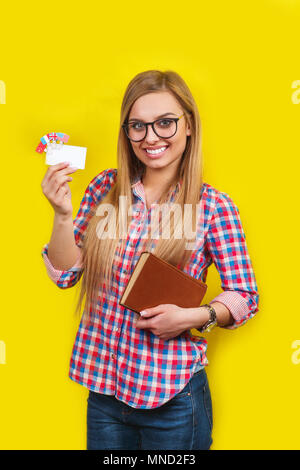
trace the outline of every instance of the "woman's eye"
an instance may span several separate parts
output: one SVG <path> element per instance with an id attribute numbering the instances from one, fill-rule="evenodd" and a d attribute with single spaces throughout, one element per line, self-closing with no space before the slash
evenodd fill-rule
<path id="1" fill-rule="evenodd" d="M 158 121 L 159 126 L 164 127 L 168 127 L 172 122 L 173 121 L 168 119 L 165 119 Z"/>
<path id="2" fill-rule="evenodd" d="M 144 126 L 143 123 L 139 122 L 135 122 L 135 123 L 130 124 L 130 127 L 135 130 L 138 130 L 143 129 Z"/>

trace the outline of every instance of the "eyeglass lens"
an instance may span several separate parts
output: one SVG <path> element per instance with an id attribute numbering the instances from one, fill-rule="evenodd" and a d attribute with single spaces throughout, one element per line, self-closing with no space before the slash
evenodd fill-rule
<path id="1" fill-rule="evenodd" d="M 176 122 L 170 119 L 162 119 L 154 122 L 154 127 L 155 131 L 159 137 L 164 138 L 168 138 L 174 135 L 176 131 Z M 129 138 L 136 141 L 141 140 L 145 137 L 146 133 L 146 125 L 142 122 L 130 122 L 127 126 L 127 131 Z"/>

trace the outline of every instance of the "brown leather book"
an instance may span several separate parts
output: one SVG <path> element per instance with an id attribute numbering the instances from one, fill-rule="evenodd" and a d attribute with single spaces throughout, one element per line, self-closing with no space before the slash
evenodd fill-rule
<path id="1" fill-rule="evenodd" d="M 184 308 L 199 307 L 205 295 L 207 289 L 207 285 L 201 281 L 196 279 L 160 258 L 149 252 L 142 252 L 120 300 L 120 305 L 139 313 L 141 310 L 163 304 L 174 304 Z"/>

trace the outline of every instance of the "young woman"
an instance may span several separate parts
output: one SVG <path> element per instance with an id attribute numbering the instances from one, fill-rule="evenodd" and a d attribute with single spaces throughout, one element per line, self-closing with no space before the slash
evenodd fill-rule
<path id="1" fill-rule="evenodd" d="M 66 164 L 49 166 L 42 183 L 43 192 L 55 211 L 53 230 L 50 242 L 43 247 L 42 255 L 50 278 L 61 288 L 72 287 L 82 278 L 80 295 L 76 309 L 79 313 L 85 295 L 85 306 L 73 348 L 70 364 L 69 377 L 89 389 L 87 409 L 87 449 L 209 449 L 212 442 L 212 402 L 205 369 L 208 363 L 206 355 L 207 341 L 203 337 L 191 335 L 190 328 L 204 331 L 213 325 L 231 329 L 241 326 L 258 312 L 258 295 L 255 277 L 249 256 L 238 208 L 227 194 L 202 181 L 201 128 L 197 106 L 184 80 L 176 72 L 151 70 L 139 74 L 128 84 L 122 103 L 118 147 L 118 169 L 109 168 L 96 175 L 85 190 L 76 219 L 72 220 L 71 192 L 68 183 L 74 170 Z M 223 291 L 209 303 L 197 308 L 185 308 L 172 304 L 157 305 L 146 309 L 143 316 L 121 306 L 119 301 L 142 250 L 150 251 L 197 279 L 206 280 L 208 267 L 214 262 L 221 277 Z M 189 233 L 178 236 L 180 218 L 184 219 Z M 161 235 L 168 222 L 170 230 L 168 238 Z M 167 212 L 158 211 L 164 202 Z"/>

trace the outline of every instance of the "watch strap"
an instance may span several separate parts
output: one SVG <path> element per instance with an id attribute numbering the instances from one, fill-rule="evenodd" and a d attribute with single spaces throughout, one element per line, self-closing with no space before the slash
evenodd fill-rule
<path id="1" fill-rule="evenodd" d="M 200 307 L 206 307 L 209 311 L 210 316 L 208 321 L 199 329 L 200 332 L 209 331 L 213 326 L 217 324 L 217 317 L 215 309 L 209 304 L 205 304 Z"/>

